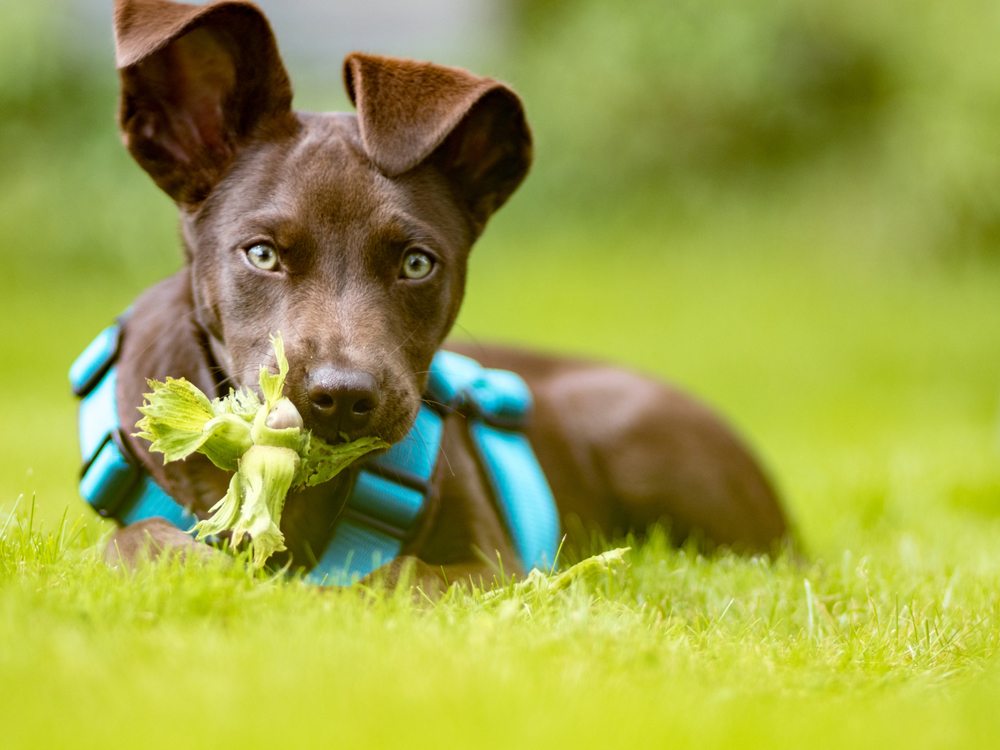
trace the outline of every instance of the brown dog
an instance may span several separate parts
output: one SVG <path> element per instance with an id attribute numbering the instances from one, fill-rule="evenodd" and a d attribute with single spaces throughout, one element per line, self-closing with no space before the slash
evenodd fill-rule
<path id="1" fill-rule="evenodd" d="M 522 182 L 531 161 L 531 138 L 518 96 L 498 81 L 427 63 L 356 54 L 344 61 L 345 82 L 358 114 L 304 114 L 291 111 L 291 88 L 267 20 L 250 2 L 220 2 L 198 7 L 161 0 L 119 0 L 116 4 L 117 59 L 121 77 L 120 125 L 129 153 L 178 206 L 188 264 L 139 298 L 128 321 L 119 360 L 118 407 L 121 425 L 134 425 L 148 378 L 185 377 L 209 394 L 256 382 L 257 367 L 271 356 L 267 336 L 281 330 L 291 365 L 286 392 L 314 433 L 330 439 L 376 435 L 396 442 L 408 432 L 420 404 L 431 359 L 450 331 L 463 297 L 467 254 L 489 218 Z M 565 521 L 611 535 L 663 521 L 678 539 L 695 533 L 709 542 L 749 551 L 768 551 L 786 536 L 786 523 L 775 494 L 758 465 L 738 439 L 709 411 L 668 387 L 620 369 L 510 350 L 476 348 L 472 353 L 485 365 L 517 371 L 534 392 L 535 408 L 529 434 Z M 407 561 L 425 587 L 472 576 L 491 580 L 497 554 L 515 573 L 519 566 L 461 419 L 447 419 L 430 508 L 389 575 Z M 201 515 L 226 491 L 228 477 L 201 456 L 165 466 L 133 437 L 129 448 L 169 495 Z M 305 563 L 338 518 L 342 493 L 328 485 L 290 495 L 282 522 L 291 560 Z M 117 531 L 110 548 L 129 562 L 144 549 L 195 548 L 190 536 L 155 518 Z"/>

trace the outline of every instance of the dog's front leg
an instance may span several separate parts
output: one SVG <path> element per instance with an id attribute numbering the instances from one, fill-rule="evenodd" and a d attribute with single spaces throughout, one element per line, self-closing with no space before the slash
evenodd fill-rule
<path id="1" fill-rule="evenodd" d="M 464 419 L 457 416 L 446 420 L 437 475 L 435 479 L 437 499 L 426 525 L 398 559 L 374 572 L 368 580 L 379 581 L 388 586 L 410 585 L 433 597 L 439 595 L 453 584 L 488 588 L 514 576 L 522 576 L 524 572 L 486 481 Z"/>
<path id="2" fill-rule="evenodd" d="M 153 518 L 118 529 L 111 537 L 105 551 L 105 560 L 110 566 L 134 569 L 142 561 L 157 559 L 162 556 L 174 554 L 204 559 L 217 559 L 224 554 L 206 544 L 195 541 L 190 535 L 182 531 L 162 518 Z"/>

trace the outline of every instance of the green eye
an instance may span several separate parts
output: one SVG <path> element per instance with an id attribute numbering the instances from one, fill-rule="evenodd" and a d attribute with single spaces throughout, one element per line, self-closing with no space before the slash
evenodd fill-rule
<path id="1" fill-rule="evenodd" d="M 263 243 L 259 243 L 252 246 L 245 251 L 247 259 L 254 267 L 264 271 L 272 271 L 276 269 L 278 265 L 278 255 L 276 250 L 270 245 Z"/>
<path id="2" fill-rule="evenodd" d="M 432 271 L 435 265 L 435 262 L 432 256 L 426 252 L 421 250 L 411 250 L 404 256 L 401 272 L 401 277 L 412 280 L 420 280 L 426 278 Z"/>

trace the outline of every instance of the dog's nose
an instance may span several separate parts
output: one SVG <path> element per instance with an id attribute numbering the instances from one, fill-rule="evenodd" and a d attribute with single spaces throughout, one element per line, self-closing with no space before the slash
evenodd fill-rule
<path id="1" fill-rule="evenodd" d="M 329 366 L 322 366 L 311 371 L 307 377 L 306 388 L 312 412 L 323 424 L 325 432 L 337 434 L 342 433 L 357 433 L 367 426 L 380 400 L 378 382 L 372 374 L 364 371 L 341 369 Z"/>

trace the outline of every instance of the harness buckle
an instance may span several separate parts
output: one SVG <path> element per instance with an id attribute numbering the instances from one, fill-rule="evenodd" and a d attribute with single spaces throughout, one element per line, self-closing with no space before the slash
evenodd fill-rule
<path id="1" fill-rule="evenodd" d="M 523 379 L 515 373 L 502 370 L 487 369 L 471 358 L 450 351 L 440 350 L 433 360 L 427 390 L 432 399 L 450 408 L 503 429 L 517 430 L 523 428 L 529 418 L 533 408 L 533 399 L 529 388 Z"/>

